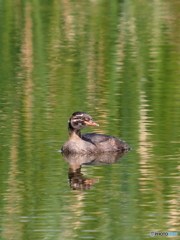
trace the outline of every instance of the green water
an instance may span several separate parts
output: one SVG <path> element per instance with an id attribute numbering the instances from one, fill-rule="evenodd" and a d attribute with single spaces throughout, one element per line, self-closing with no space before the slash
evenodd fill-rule
<path id="1" fill-rule="evenodd" d="M 117 240 L 151 239 L 150 232 L 180 232 L 180 86 L 180 20 L 179 16 L 180 6 L 179 1 L 139 1 L 114 1 L 101 0 L 97 1 L 45 0 L 13 1 L 5 0 L 0 2 L 0 152 L 0 239 L 35 240 L 49 239 L 58 240 L 92 239 Z M 122 139 L 133 149 L 124 155 L 120 160 L 113 164 L 82 165 L 78 174 L 88 185 L 89 190 L 73 190 L 69 178 L 74 162 L 69 165 L 59 150 L 68 137 L 67 120 L 74 111 L 84 111 L 90 114 L 100 126 L 85 129 L 84 132 L 93 132 L 109 134 Z M 152 239 L 166 239 L 167 237 L 156 236 Z"/>

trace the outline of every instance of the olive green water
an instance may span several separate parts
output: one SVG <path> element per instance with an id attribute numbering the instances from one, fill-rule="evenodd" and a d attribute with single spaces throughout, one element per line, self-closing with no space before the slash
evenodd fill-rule
<path id="1" fill-rule="evenodd" d="M 64 0 L 45 1 L 31 0 L 5 0 L 0 2 L 0 152 L 0 240 L 40 240 L 45 239 L 62 240 L 88 239 L 117 240 L 151 239 L 150 232 L 180 232 L 180 62 L 180 3 L 174 0 L 170 1 L 127 0 L 123 1 L 107 0 L 78 1 Z M 114 164 L 105 164 L 83 165 L 78 175 L 90 190 L 74 190 L 69 181 L 69 165 L 58 150 L 67 139 L 67 120 L 73 112 L 80 110 L 91 114 L 100 127 L 89 127 L 83 132 L 94 132 L 114 135 L 126 141 L 133 149 Z M 152 239 L 166 239 L 167 237 L 156 236 Z M 71 163 L 71 169 L 74 163 L 75 159 Z"/>

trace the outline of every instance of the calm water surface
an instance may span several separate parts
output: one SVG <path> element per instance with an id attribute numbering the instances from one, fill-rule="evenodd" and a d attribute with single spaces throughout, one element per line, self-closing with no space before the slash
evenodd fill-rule
<path id="1" fill-rule="evenodd" d="M 21 240 L 62 239 L 66 240 L 81 239 L 129 239 L 151 239 L 150 232 L 178 232 L 179 236 L 172 238 L 177 239 L 180 235 L 180 79 L 180 22 L 179 18 L 180 4 L 176 1 L 104 1 L 34 1 L 6 1 L 0 5 L 1 14 L 0 59 L 0 166 L 1 170 L 0 181 L 0 239 L 5 240 L 14 239 Z M 83 132 L 95 132 L 113 135 L 124 140 L 131 146 L 132 150 L 121 156 L 111 155 L 93 156 L 62 156 L 59 150 L 68 137 L 67 126 L 68 119 L 73 112 L 80 110 L 89 113 L 100 126 L 86 128 Z M 153 239 L 167 238 L 158 236 Z"/>

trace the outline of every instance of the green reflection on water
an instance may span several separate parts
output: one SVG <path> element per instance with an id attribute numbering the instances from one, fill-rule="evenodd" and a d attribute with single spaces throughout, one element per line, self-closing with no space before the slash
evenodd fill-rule
<path id="1" fill-rule="evenodd" d="M 155 2 L 143 1 L 82 1 L 78 2 L 68 1 L 3 1 L 0 6 L 1 31 L 0 44 L 0 96 L 1 172 L 0 181 L 1 189 L 0 207 L 1 239 L 77 239 L 81 238 L 100 239 L 136 239 L 149 238 L 150 231 L 180 231 L 179 220 L 179 162 L 180 104 L 179 95 L 180 91 L 179 74 L 179 3 L 175 1 L 161 1 Z M 68 165 L 58 151 L 68 136 L 67 129 L 67 121 L 73 111 L 85 110 L 100 124 L 99 128 L 84 130 L 114 135 L 126 141 L 133 149 L 117 163 L 100 166 L 82 166 L 82 172 L 87 178 L 100 180 L 88 191 L 73 191 L 68 184 Z"/>

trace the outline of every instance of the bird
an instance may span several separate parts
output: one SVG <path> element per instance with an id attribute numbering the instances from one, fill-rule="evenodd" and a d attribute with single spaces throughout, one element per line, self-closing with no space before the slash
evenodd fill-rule
<path id="1" fill-rule="evenodd" d="M 123 141 L 113 136 L 102 134 L 91 133 L 81 134 L 81 131 L 84 127 L 89 126 L 98 126 L 100 125 L 93 121 L 92 117 L 88 114 L 84 112 L 80 111 L 78 111 L 73 113 L 68 122 L 69 139 L 67 140 L 63 146 L 62 145 L 61 151 L 66 154 L 71 154 L 75 153 L 80 154 L 87 154 L 91 153 L 95 154 L 107 152 L 126 151 L 130 150 L 130 147 Z"/>

